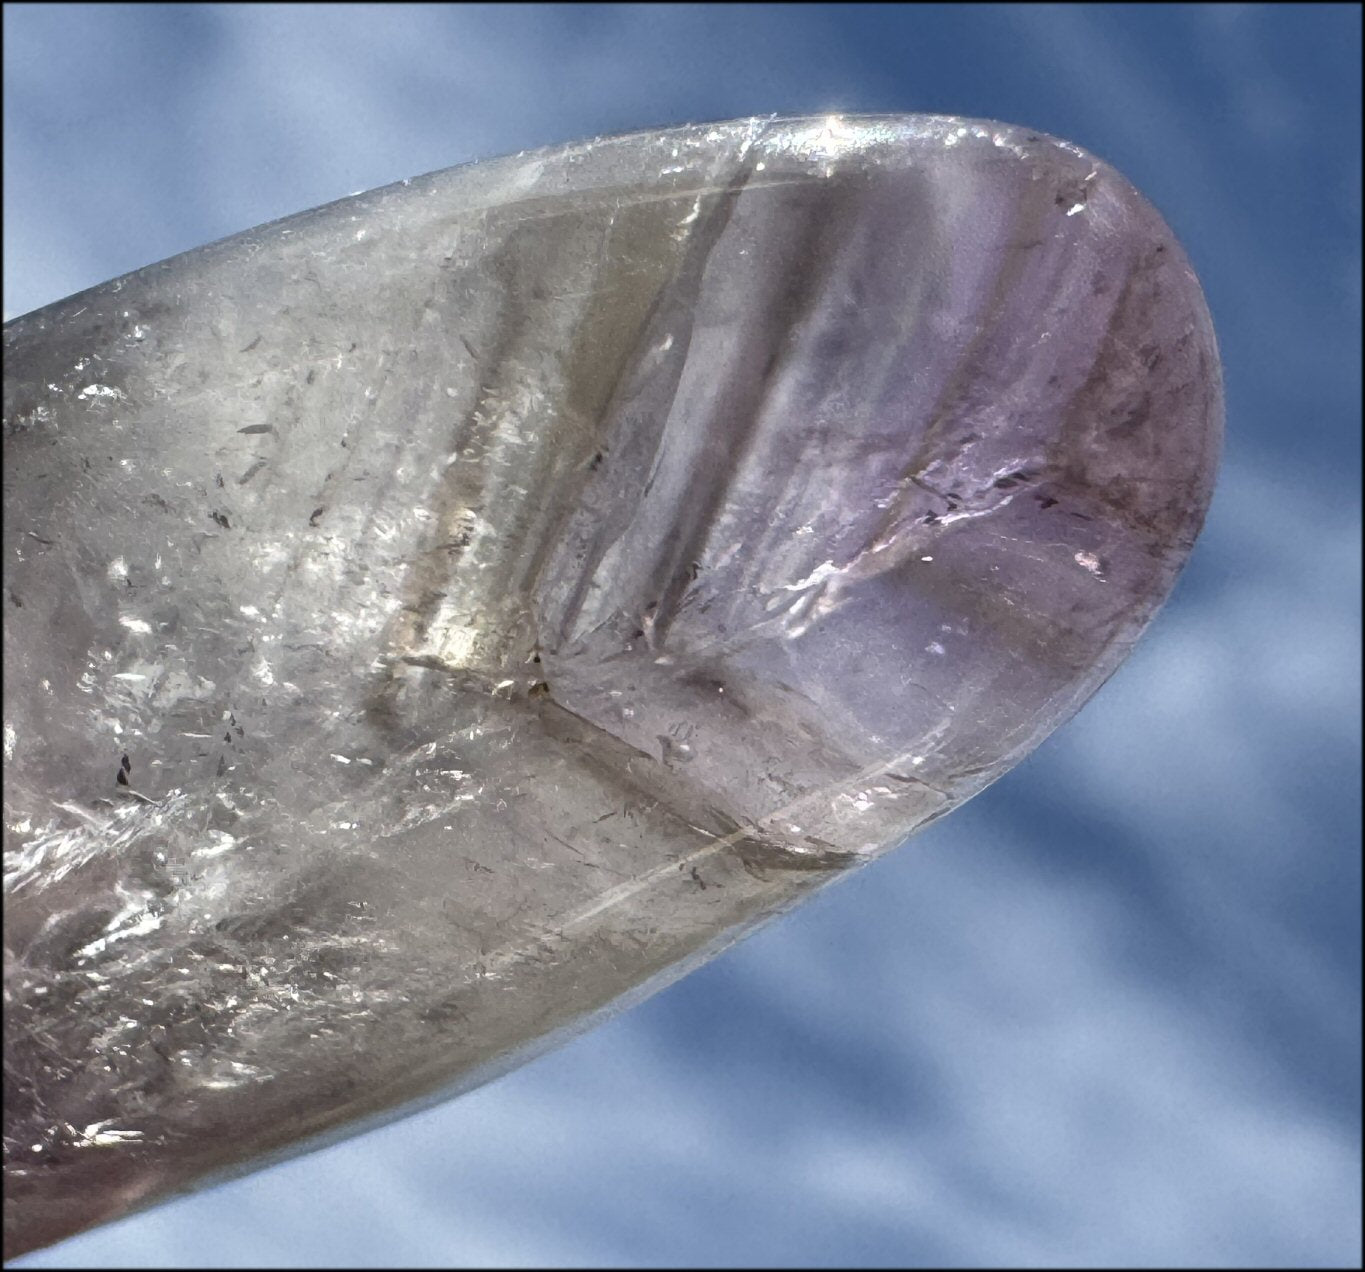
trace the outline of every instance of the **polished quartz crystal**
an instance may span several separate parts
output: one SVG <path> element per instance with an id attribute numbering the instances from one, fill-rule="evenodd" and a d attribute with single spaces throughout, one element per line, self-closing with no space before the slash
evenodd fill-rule
<path id="1" fill-rule="evenodd" d="M 1163 221 L 1120 175 L 1074 145 L 997 123 L 898 116 L 739 121 L 600 140 L 457 168 L 334 203 L 141 270 L 11 322 L 5 329 L 4 580 L 6 1243 L 12 1253 L 479 1083 L 659 987 L 981 790 L 1073 713 L 1116 667 L 1169 591 L 1201 525 L 1216 469 L 1222 414 L 1216 345 L 1196 277 Z"/>

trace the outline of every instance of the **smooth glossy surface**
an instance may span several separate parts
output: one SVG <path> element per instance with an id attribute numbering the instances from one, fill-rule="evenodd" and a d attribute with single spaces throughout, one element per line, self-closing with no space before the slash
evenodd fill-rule
<path id="1" fill-rule="evenodd" d="M 1073 146 L 1008 127 L 940 117 L 740 121 L 604 140 L 454 169 L 344 201 L 161 263 L 6 326 L 5 581 L 7 1248 L 29 1249 L 197 1182 L 486 1079 L 672 978 L 978 791 L 1068 717 L 1116 666 L 1166 595 L 1196 536 L 1212 487 L 1222 419 L 1216 347 L 1197 281 L 1162 220 L 1114 171 Z"/>

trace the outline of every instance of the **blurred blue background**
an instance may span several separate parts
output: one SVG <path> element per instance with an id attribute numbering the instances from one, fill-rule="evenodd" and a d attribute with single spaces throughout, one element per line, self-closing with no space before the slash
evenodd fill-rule
<path id="1" fill-rule="evenodd" d="M 613 131 L 772 112 L 925 111 L 1003 119 L 1070 138 L 1119 166 L 1165 213 L 1203 279 L 1223 348 L 1229 418 L 1225 466 L 1206 532 L 1174 598 L 1125 667 L 1078 718 L 1005 779 L 941 825 L 626 1016 L 478 1093 L 347 1143 L 72 1240 L 15 1266 L 998 1265 L 1360 1266 L 1361 8 L 1341 6 L 9 6 L 4 7 L 4 305 L 7 318 L 185 249 L 337 197 L 471 159 Z"/>

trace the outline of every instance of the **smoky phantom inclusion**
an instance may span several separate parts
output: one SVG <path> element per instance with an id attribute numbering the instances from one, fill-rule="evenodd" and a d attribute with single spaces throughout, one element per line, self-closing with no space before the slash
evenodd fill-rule
<path id="1" fill-rule="evenodd" d="M 736 121 L 600 140 L 460 167 L 331 204 L 157 264 L 15 320 L 5 327 L 5 1239 L 11 1254 L 486 1080 L 665 983 L 979 791 L 1072 714 L 1115 668 L 1167 594 L 1199 530 L 1214 479 L 1222 423 L 1218 355 L 1199 284 L 1165 223 L 1120 175 L 1076 146 L 1008 126 L 929 116 Z"/>

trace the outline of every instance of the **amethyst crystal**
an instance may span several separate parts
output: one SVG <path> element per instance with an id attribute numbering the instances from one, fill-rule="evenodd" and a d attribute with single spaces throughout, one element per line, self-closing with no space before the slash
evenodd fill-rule
<path id="1" fill-rule="evenodd" d="M 1118 173 L 1074 146 L 1001 124 L 915 116 L 742 121 L 606 139 L 454 169 L 332 204 L 138 271 L 12 322 L 5 329 L 6 1244 L 11 1254 L 482 1081 L 654 989 L 981 790 L 1063 721 L 1111 674 L 1169 591 L 1199 529 L 1214 479 L 1222 418 L 1216 345 L 1198 283 L 1166 225 Z"/>

